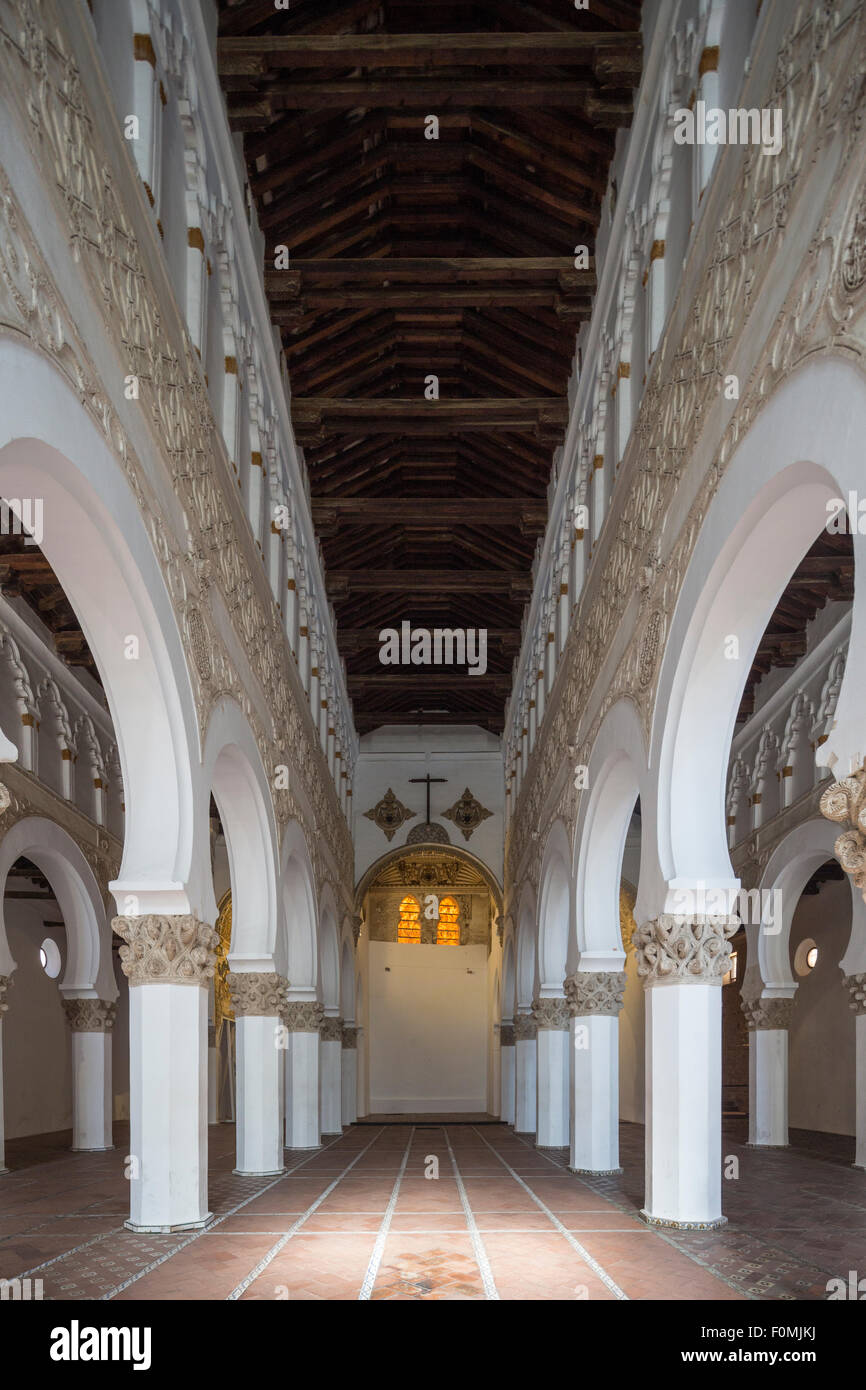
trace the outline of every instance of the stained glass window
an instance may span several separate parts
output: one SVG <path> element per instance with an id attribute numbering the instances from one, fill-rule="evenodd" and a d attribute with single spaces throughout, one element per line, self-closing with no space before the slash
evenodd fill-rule
<path id="1" fill-rule="evenodd" d="M 397 932 L 397 942 L 421 943 L 420 906 L 417 900 L 411 896 L 407 896 L 401 901 L 399 909 L 400 915 Z"/>
<path id="2" fill-rule="evenodd" d="M 460 934 L 458 921 L 459 911 L 458 905 L 454 898 L 447 896 L 441 899 L 439 907 L 439 919 L 437 933 L 437 944 L 450 944 L 459 945 Z"/>

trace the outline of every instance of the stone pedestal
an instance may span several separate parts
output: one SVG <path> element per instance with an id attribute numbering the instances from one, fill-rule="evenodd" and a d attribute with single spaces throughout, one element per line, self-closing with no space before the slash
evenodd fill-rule
<path id="1" fill-rule="evenodd" d="M 63 1006 L 71 1033 L 73 1109 L 73 1151 L 105 1151 L 113 1148 L 112 1121 L 113 1098 L 112 1087 L 112 1033 L 117 1011 L 116 1003 L 95 998 L 63 998 Z"/>
<path id="2" fill-rule="evenodd" d="M 537 1045 L 535 1020 L 530 1012 L 518 1013 L 514 1020 L 515 1038 L 515 1131 L 535 1135 L 537 1123 Z"/>
<path id="3" fill-rule="evenodd" d="M 780 1148 L 788 1146 L 788 1032 L 794 1005 L 794 998 L 760 998 L 756 1000 L 744 1000 L 742 1005 L 749 1030 L 749 1143 L 754 1146 Z"/>
<path id="4" fill-rule="evenodd" d="M 281 1018 L 288 981 L 274 972 L 228 972 L 228 983 L 236 1026 L 236 1173 L 245 1176 L 274 1176 L 284 1171 L 281 1092 L 282 1079 L 281 1046 L 283 1035 Z"/>
<path id="5" fill-rule="evenodd" d="M 288 1001 L 285 1007 L 283 1022 L 288 1034 L 288 1045 L 285 1058 L 285 1146 L 290 1149 L 314 1149 L 319 1147 L 321 1134 L 319 1112 L 320 1027 L 324 1012 L 323 1007 L 314 1000 Z"/>
<path id="6" fill-rule="evenodd" d="M 721 1209 L 722 1154 L 721 1149 L 721 983 L 730 966 L 729 939 L 740 925 L 735 917 L 664 915 L 639 927 L 635 936 L 639 973 L 646 987 L 646 1192 L 643 1216 L 649 1223 L 683 1229 L 707 1229 L 726 1224 Z"/>
<path id="7" fill-rule="evenodd" d="M 565 986 L 570 1017 L 569 1045 L 571 1066 L 572 1110 L 569 1140 L 570 1154 L 569 1165 L 572 1171 L 601 1174 L 619 1172 L 619 1013 L 622 1007 L 626 980 L 625 972 L 579 972 L 567 978 Z"/>
<path id="8" fill-rule="evenodd" d="M 533 1006 L 533 1014 L 536 1024 L 537 1072 L 537 1116 L 536 1145 L 540 1148 L 562 1148 L 568 1145 L 569 1119 L 569 1018 L 568 1007 L 564 996 L 537 999 Z"/>
<path id="9" fill-rule="evenodd" d="M 114 918 L 113 927 L 126 943 L 119 952 L 130 986 L 130 1150 L 131 1216 L 126 1226 L 135 1231 L 161 1232 L 199 1228 L 211 1220 L 207 1205 L 207 1070 L 208 984 L 214 968 L 218 933 L 193 916 L 151 916 Z"/>
<path id="10" fill-rule="evenodd" d="M 352 1025 L 344 1025 L 342 1029 L 341 1051 L 342 1099 L 342 1125 L 347 1126 L 353 1124 L 357 1119 L 357 1087 L 358 1083 L 357 1070 L 358 1055 L 357 1046 L 357 1029 Z"/>
<path id="11" fill-rule="evenodd" d="M 322 1021 L 320 1033 L 320 1113 L 322 1134 L 331 1136 L 342 1134 L 342 1040 L 343 1020 L 339 1016 L 326 1014 Z"/>

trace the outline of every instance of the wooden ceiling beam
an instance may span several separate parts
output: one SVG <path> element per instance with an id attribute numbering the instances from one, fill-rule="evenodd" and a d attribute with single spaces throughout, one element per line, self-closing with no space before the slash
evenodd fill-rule
<path id="1" fill-rule="evenodd" d="M 605 72 L 614 71 L 625 79 L 639 78 L 642 55 L 641 32 L 618 33 L 569 29 L 555 34 L 518 32 L 399 34 L 373 32 L 336 35 L 306 34 L 223 36 L 217 42 L 218 73 L 223 80 L 239 76 L 261 77 L 280 69 L 421 68 L 426 76 L 433 69 L 459 67 L 594 67 L 603 62 Z"/>
<path id="2" fill-rule="evenodd" d="M 510 528 L 526 523 L 544 527 L 547 517 L 546 501 L 530 498 L 451 497 L 447 498 L 384 497 L 354 496 L 350 497 L 313 497 L 312 507 L 314 523 L 318 526 L 339 521 L 344 526 L 424 527 L 443 523 L 460 524 L 471 520 L 471 525 L 489 529 Z"/>
<path id="3" fill-rule="evenodd" d="M 427 593 L 505 593 L 526 598 L 531 593 L 532 581 L 529 571 L 483 570 L 423 570 L 411 568 L 403 569 L 374 570 L 366 569 L 326 572 L 326 583 L 329 594 L 338 597 L 342 594 L 398 591 L 404 594 L 408 603 L 411 594 L 423 595 Z"/>
<path id="4" fill-rule="evenodd" d="M 613 93 L 592 82 L 569 79 L 477 79 L 445 76 L 438 78 L 354 78 L 323 82 L 275 80 L 262 91 L 227 91 L 229 118 L 233 121 L 260 118 L 264 125 L 282 111 L 300 111 L 398 109 L 422 112 L 451 108 L 496 107 L 559 108 L 583 111 L 596 123 L 613 127 L 628 123 L 633 112 L 631 92 Z"/>

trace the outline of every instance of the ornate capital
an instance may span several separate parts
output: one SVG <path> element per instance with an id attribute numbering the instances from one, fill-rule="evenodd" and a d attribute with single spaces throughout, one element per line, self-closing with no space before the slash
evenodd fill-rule
<path id="1" fill-rule="evenodd" d="M 835 841 L 834 852 L 845 872 L 849 874 L 866 900 L 866 767 L 862 767 L 849 777 L 833 783 L 825 790 L 820 799 L 820 811 L 827 819 L 845 826 L 845 830 Z"/>
<path id="2" fill-rule="evenodd" d="M 150 915 L 138 917 L 115 917 L 111 927 L 127 943 L 119 952 L 123 970 L 132 986 L 164 983 L 205 987 L 213 974 L 219 937 L 215 930 L 192 915 L 163 916 Z"/>
<path id="3" fill-rule="evenodd" d="M 568 1011 L 571 1017 L 598 1016 L 617 1016 L 623 1007 L 623 997 L 626 985 L 626 975 L 625 971 L 597 972 L 578 972 L 566 978 L 565 985 Z"/>
<path id="4" fill-rule="evenodd" d="M 781 999 L 759 998 L 752 1000 L 742 1000 L 742 1006 L 749 1031 L 787 1031 L 790 1027 L 795 1001 L 794 999 Z"/>
<path id="5" fill-rule="evenodd" d="M 343 1026 L 343 1021 L 341 1017 L 337 1016 L 326 1016 L 321 1020 L 320 1033 L 322 1042 L 342 1042 Z"/>
<path id="6" fill-rule="evenodd" d="M 70 1029 L 74 1032 L 101 1033 L 112 1031 L 116 1019 L 117 1003 L 96 998 L 63 998 L 62 1003 Z"/>
<path id="7" fill-rule="evenodd" d="M 565 997 L 537 998 L 533 1004 L 533 1016 L 538 1031 L 567 1031 L 569 1024 L 569 1012 Z"/>
<path id="8" fill-rule="evenodd" d="M 319 1032 L 324 1015 L 324 1007 L 316 1001 L 286 1001 L 283 1009 L 282 1020 L 288 1032 Z"/>
<path id="9" fill-rule="evenodd" d="M 857 1015 L 866 1014 L 866 972 L 845 977 L 843 982 L 849 991 L 851 996 L 850 1007 Z M 0 981 L 0 993 L 2 993 L 2 981 Z"/>
<path id="10" fill-rule="evenodd" d="M 515 1042 L 535 1040 L 537 1031 L 537 1026 L 535 1018 L 532 1013 L 521 1013 L 516 1015 L 514 1022 L 514 1032 Z"/>
<path id="11" fill-rule="evenodd" d="M 354 1050 L 357 1046 L 357 1039 L 358 1031 L 357 1027 L 344 1025 L 342 1029 L 342 1048 L 348 1050 Z"/>
<path id="12" fill-rule="evenodd" d="M 5 995 L 10 982 L 10 977 L 0 976 L 0 1018 L 8 1009 L 8 1005 L 5 1001 Z"/>
<path id="13" fill-rule="evenodd" d="M 723 976 L 731 969 L 731 963 L 728 942 L 741 924 L 736 916 L 717 916 L 700 915 L 686 919 L 677 914 L 663 914 L 639 927 L 635 935 L 638 974 L 643 978 L 647 987 L 669 982 L 683 983 L 721 984 Z"/>
<path id="14" fill-rule="evenodd" d="M 354 945 L 357 947 L 359 942 L 363 922 L 363 918 L 359 914 L 352 917 L 351 922 Z"/>
<path id="15" fill-rule="evenodd" d="M 513 1023 L 503 1024 L 500 1027 L 500 1047 L 513 1047 L 515 1042 L 515 1029 Z"/>
<path id="16" fill-rule="evenodd" d="M 275 972 L 237 972 L 229 971 L 227 976 L 232 1008 L 235 1018 L 246 1016 L 269 1017 L 281 1017 L 288 981 Z"/>

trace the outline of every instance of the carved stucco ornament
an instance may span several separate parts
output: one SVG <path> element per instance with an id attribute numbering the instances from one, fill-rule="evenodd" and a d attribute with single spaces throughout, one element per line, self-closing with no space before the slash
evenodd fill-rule
<path id="1" fill-rule="evenodd" d="M 790 1028 L 795 1004 L 795 999 L 779 999 L 759 998 L 752 1000 L 742 1000 L 742 1007 L 749 1031 L 786 1031 Z"/>
<path id="2" fill-rule="evenodd" d="M 320 1030 L 321 1042 L 342 1042 L 343 1028 L 343 1019 L 338 1016 L 326 1016 L 321 1020 Z"/>
<path id="3" fill-rule="evenodd" d="M 117 1008 L 116 1002 L 93 998 L 78 998 L 70 999 L 64 998 L 62 1002 L 67 1021 L 71 1031 L 89 1033 L 103 1033 L 112 1031 L 116 1020 Z"/>
<path id="4" fill-rule="evenodd" d="M 5 1001 L 6 992 L 10 983 L 10 977 L 4 976 L 0 976 L 0 1020 L 2 1020 L 2 1015 L 8 1011 L 8 1005 Z"/>
<path id="5" fill-rule="evenodd" d="M 504 1023 L 500 1026 L 500 1047 L 513 1047 L 515 1043 L 515 1031 L 513 1023 L 508 1024 Z"/>
<path id="6" fill-rule="evenodd" d="M 266 1017 L 281 1017 L 288 983 L 286 979 L 275 972 L 228 972 L 227 979 L 233 1013 L 236 1018 L 247 1016 Z"/>
<path id="7" fill-rule="evenodd" d="M 407 837 L 407 845 L 426 843 L 436 843 L 450 845 L 450 840 L 448 834 L 444 827 L 436 823 L 424 822 L 412 828 Z"/>
<path id="8" fill-rule="evenodd" d="M 138 917 L 115 917 L 111 927 L 126 943 L 119 952 L 123 970 L 129 980 L 130 987 L 148 984 L 161 983 L 206 987 L 214 971 L 219 937 L 215 930 L 192 915 L 165 916 L 150 915 Z"/>
<path id="9" fill-rule="evenodd" d="M 719 984 L 732 967 L 728 941 L 740 926 L 739 917 L 700 915 L 686 918 L 676 914 L 663 914 L 639 927 L 634 938 L 637 955 L 637 968 L 647 987 L 667 983 L 684 984 L 688 983 Z"/>
<path id="10" fill-rule="evenodd" d="M 371 820 L 382 830 L 389 842 L 404 822 L 415 817 L 417 813 L 413 812 L 399 801 L 390 786 L 385 794 L 376 805 L 364 813 L 365 817 Z"/>
<path id="11" fill-rule="evenodd" d="M 482 805 L 467 786 L 462 795 L 451 807 L 442 813 L 444 818 L 451 820 L 462 832 L 464 839 L 468 840 L 481 823 L 493 814 Z"/>
<path id="12" fill-rule="evenodd" d="M 282 1015 L 282 1020 L 288 1032 L 304 1032 L 315 1033 L 319 1032 L 324 1018 L 324 1006 L 315 1001 L 289 1001 L 284 1004 Z"/>
<path id="13" fill-rule="evenodd" d="M 866 972 L 845 977 L 843 982 L 850 994 L 850 1008 L 858 1015 L 866 1014 Z"/>
<path id="14" fill-rule="evenodd" d="M 571 1017 L 602 1016 L 617 1016 L 623 1007 L 623 998 L 626 985 L 626 975 L 624 971 L 602 972 L 583 972 L 579 971 L 566 978 L 565 984 L 568 1012 Z"/>
<path id="15" fill-rule="evenodd" d="M 567 1031 L 569 1026 L 569 1012 L 567 1002 L 564 997 L 537 998 L 533 1003 L 533 1016 L 536 1023 L 537 1031 Z"/>
<path id="16" fill-rule="evenodd" d="M 358 1029 L 354 1026 L 343 1025 L 341 1042 L 344 1050 L 353 1050 L 357 1048 L 357 1039 Z"/>
<path id="17" fill-rule="evenodd" d="M 532 1013 L 518 1013 L 514 1020 L 514 1037 L 516 1042 L 536 1040 L 537 1026 L 536 1020 Z"/>
<path id="18" fill-rule="evenodd" d="M 820 812 L 828 819 L 847 827 L 835 841 L 834 852 L 843 868 L 852 878 L 866 900 L 866 768 L 861 767 L 858 771 L 846 778 L 831 784 L 822 795 L 820 801 Z"/>

